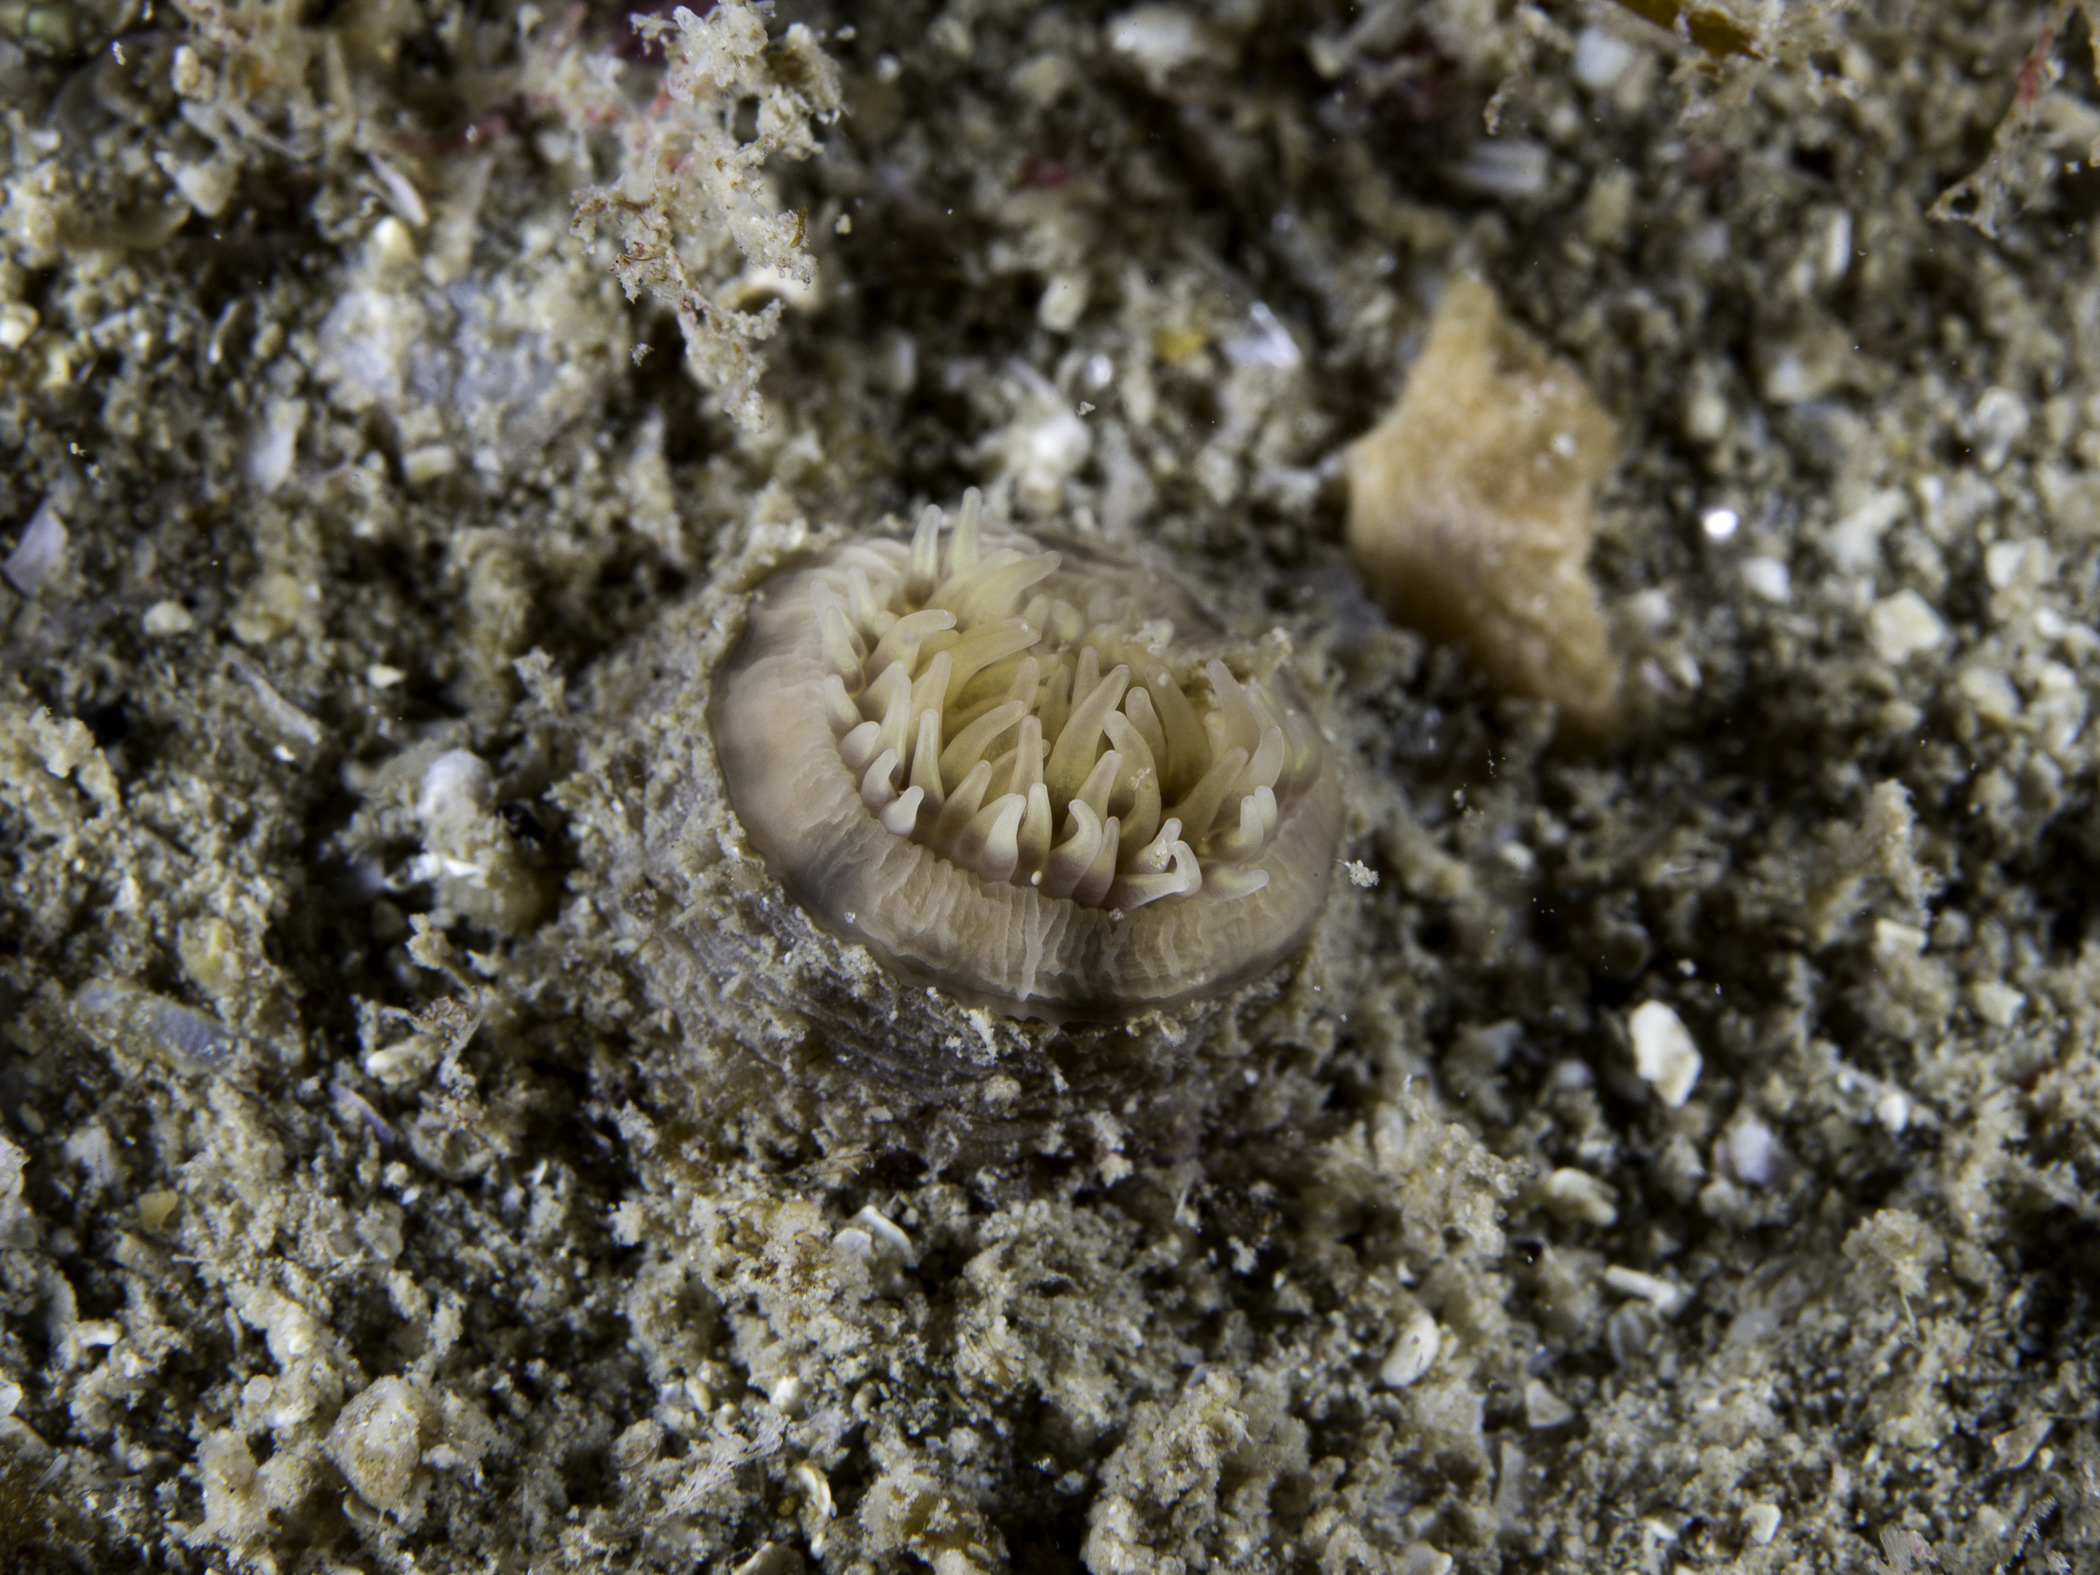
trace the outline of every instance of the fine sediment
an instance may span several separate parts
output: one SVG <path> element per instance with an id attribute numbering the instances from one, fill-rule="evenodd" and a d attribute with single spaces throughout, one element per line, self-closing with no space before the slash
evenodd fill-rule
<path id="1" fill-rule="evenodd" d="M 2088 4 L 0 5 L 0 1567 L 45 1572 L 2085 1569 L 2100 1556 L 2100 291 Z M 766 579 L 980 488 L 989 520 L 1167 566 L 1220 626 L 1284 630 L 1339 762 L 1345 814 L 1324 917 L 1262 980 L 1112 1024 L 1047 1024 L 936 996 L 814 923 L 767 868 L 715 780 L 706 709 Z M 1422 443 L 1408 473 L 1522 462 L 1533 374 L 1574 376 L 1616 428 L 1618 465 L 1543 515 L 1550 564 L 1579 562 L 1598 620 L 1538 612 L 1619 672 L 1614 733 L 1558 748 L 1582 696 L 1510 681 L 1472 632 L 1393 624 L 1347 547 L 1351 450 L 1416 386 L 1433 414 L 1487 406 L 1524 441 Z M 1444 376 L 1432 324 L 1468 278 L 1501 301 L 1523 377 Z"/>

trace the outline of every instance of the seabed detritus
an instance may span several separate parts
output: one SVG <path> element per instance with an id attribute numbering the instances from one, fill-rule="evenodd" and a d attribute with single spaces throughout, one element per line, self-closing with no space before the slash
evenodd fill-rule
<path id="1" fill-rule="evenodd" d="M 2083 1570 L 2100 1558 L 2092 1200 L 2100 1183 L 2094 689 L 2100 662 L 2100 376 L 2091 0 L 1801 3 L 745 4 L 658 8 L 51 0 L 0 12 L 0 1568 L 46 1572 L 969 1571 Z"/>

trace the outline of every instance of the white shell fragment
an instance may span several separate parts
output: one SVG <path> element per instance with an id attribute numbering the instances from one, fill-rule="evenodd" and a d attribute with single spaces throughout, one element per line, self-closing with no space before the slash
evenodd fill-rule
<path id="1" fill-rule="evenodd" d="M 1778 1158 L 1777 1139 L 1770 1128 L 1754 1116 L 1742 1115 L 1715 1142 L 1713 1152 L 1714 1168 L 1720 1175 L 1747 1186 L 1762 1187 L 1770 1184 L 1777 1170 Z"/>
<path id="2" fill-rule="evenodd" d="M 326 732 L 318 721 L 284 698 L 254 665 L 236 652 L 228 656 L 228 669 L 252 691 L 260 709 L 272 727 L 288 742 L 310 749 L 317 748 L 326 738 Z"/>
<path id="3" fill-rule="evenodd" d="M 24 529 L 16 547 L 0 565 L 0 573 L 23 596 L 32 596 L 62 559 L 67 545 L 68 534 L 57 512 L 48 500 L 40 506 Z"/>
<path id="4" fill-rule="evenodd" d="M 1524 1406 L 1527 1426 L 1535 1431 L 1562 1426 L 1575 1416 L 1574 1408 L 1550 1388 L 1542 1379 L 1532 1378 L 1527 1381 L 1524 1391 Z"/>
<path id="5" fill-rule="evenodd" d="M 1635 1009 L 1627 1023 L 1637 1074 L 1654 1088 L 1664 1103 L 1674 1109 L 1684 1105 L 1697 1081 L 1703 1062 L 1691 1035 L 1675 1011 L 1662 1002 L 1650 1001 Z"/>
<path id="6" fill-rule="evenodd" d="M 1612 1189 L 1597 1177 L 1576 1168 L 1559 1168 L 1547 1176 L 1541 1199 L 1549 1211 L 1562 1220 L 1604 1227 L 1615 1223 L 1618 1217 Z"/>
<path id="7" fill-rule="evenodd" d="M 1748 1539 L 1756 1546 L 1770 1545 L 1777 1532 L 1782 1518 L 1779 1508 L 1767 1502 L 1759 1502 L 1751 1505 L 1744 1511 L 1743 1520 Z"/>
<path id="8" fill-rule="evenodd" d="M 1180 6 L 1165 4 L 1141 5 L 1115 18 L 1106 29 L 1109 48 L 1138 67 L 1154 90 L 1159 90 L 1175 72 L 1210 59 L 1219 54 L 1219 43 L 1202 18 Z"/>
<path id="9" fill-rule="evenodd" d="M 149 606 L 142 615 L 141 624 L 143 630 L 148 636 L 158 638 L 190 633 L 195 627 L 194 618 L 180 602 L 170 599 L 163 599 Z"/>
<path id="10" fill-rule="evenodd" d="M 40 315 L 35 309 L 18 302 L 10 302 L 0 306 L 0 350 L 11 351 L 18 349 L 35 333 L 40 323 Z"/>
<path id="11" fill-rule="evenodd" d="M 428 211 L 417 189 L 408 179 L 377 153 L 368 151 L 366 156 L 373 173 L 380 183 L 388 204 L 399 218 L 411 226 L 419 229 L 428 223 Z"/>
<path id="12" fill-rule="evenodd" d="M 1688 1299 L 1686 1292 L 1669 1281 L 1644 1272 L 1613 1265 L 1606 1268 L 1602 1277 L 1607 1287 L 1623 1295 L 1639 1298 L 1649 1303 L 1664 1317 L 1670 1317 L 1683 1308 Z"/>
<path id="13" fill-rule="evenodd" d="M 280 399 L 269 402 L 264 419 L 253 436 L 247 458 L 248 476 L 263 493 L 272 492 L 290 477 L 296 457 L 297 441 L 308 414 L 305 402 L 295 399 Z"/>
<path id="14" fill-rule="evenodd" d="M 1890 665 L 1899 665 L 1913 657 L 1937 649 L 1946 639 L 1946 625 L 1928 603 L 1914 590 L 1906 588 L 1876 603 L 1869 614 L 1869 636 L 1876 653 Z"/>
<path id="15" fill-rule="evenodd" d="M 1638 59 L 1640 52 L 1636 46 L 1601 28 L 1586 27 L 1578 34 L 1571 69 L 1575 79 L 1591 92 L 1605 92 L 1616 86 Z"/>
<path id="16" fill-rule="evenodd" d="M 1380 1381 L 1388 1387 L 1398 1389 L 1412 1385 L 1432 1368 L 1440 1349 L 1441 1339 L 1436 1319 L 1427 1310 L 1417 1310 L 1396 1340 L 1380 1370 Z"/>
<path id="17" fill-rule="evenodd" d="M 871 1205 L 866 1205 L 854 1217 L 853 1224 L 865 1231 L 872 1245 L 878 1243 L 908 1263 L 917 1263 L 917 1252 L 908 1234 Z"/>
<path id="18" fill-rule="evenodd" d="M 1754 556 L 1743 561 L 1740 572 L 1747 587 L 1755 594 L 1767 601 L 1778 605 L 1785 605 L 1791 600 L 1791 575 L 1787 564 L 1779 559 L 1768 556 Z"/>

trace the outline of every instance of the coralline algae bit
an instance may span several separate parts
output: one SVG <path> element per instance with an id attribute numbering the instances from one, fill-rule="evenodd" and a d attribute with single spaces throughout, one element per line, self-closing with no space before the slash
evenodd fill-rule
<path id="1" fill-rule="evenodd" d="M 1487 284 L 1460 276 L 1448 282 L 1401 399 L 1380 423 L 1348 449 L 1348 547 L 1370 590 L 1396 620 L 1463 647 L 1501 690 L 1555 701 L 1565 729 L 1591 739 L 1611 733 L 1617 721 L 1621 674 L 1587 562 L 1593 536 L 1592 495 L 1616 463 L 1617 430 L 1574 368 L 1556 359 L 1508 318 Z"/>

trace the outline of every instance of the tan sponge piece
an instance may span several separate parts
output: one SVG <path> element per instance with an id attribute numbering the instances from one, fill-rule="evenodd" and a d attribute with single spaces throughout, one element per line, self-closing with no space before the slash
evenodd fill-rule
<path id="1" fill-rule="evenodd" d="M 1400 399 L 1380 423 L 1348 449 L 1348 549 L 1370 590 L 1395 620 L 1463 647 L 1501 691 L 1556 702 L 1565 736 L 1594 741 L 1609 736 L 1617 723 L 1621 673 L 1587 561 L 1594 533 L 1592 494 L 1617 463 L 1617 429 L 1578 373 L 1511 321 L 1488 285 L 1463 275 L 1448 282 Z"/>

